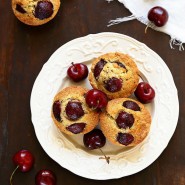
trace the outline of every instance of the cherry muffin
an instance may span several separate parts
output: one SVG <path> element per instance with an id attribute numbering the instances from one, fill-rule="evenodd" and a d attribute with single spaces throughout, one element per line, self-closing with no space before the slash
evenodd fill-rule
<path id="1" fill-rule="evenodd" d="M 103 55 L 99 57 L 94 60 L 91 67 L 91 71 L 89 75 L 89 80 L 93 88 L 98 89 L 102 91 L 107 94 L 108 98 L 112 99 L 119 98 L 123 98 L 128 97 L 133 93 L 137 86 L 139 82 L 139 71 L 135 63 L 131 57 L 125 54 L 119 53 L 115 52 L 117 53 L 108 53 Z"/>
<path id="2" fill-rule="evenodd" d="M 129 98 L 118 98 L 120 99 L 116 99 L 109 101 L 105 112 L 101 113 L 100 118 L 100 125 L 103 132 L 106 137 L 111 143 L 122 146 L 135 146 L 144 140 L 148 134 L 149 130 L 150 130 L 151 120 L 151 116 L 149 112 L 145 107 L 144 105 L 137 101 Z"/>
<path id="3" fill-rule="evenodd" d="M 57 127 L 58 127 L 60 131 L 70 135 L 79 134 L 84 134 L 89 132 L 94 129 L 94 127 L 98 124 L 99 118 L 99 113 L 93 110 L 88 107 L 85 101 L 85 94 L 86 94 L 88 90 L 82 87 L 76 86 L 72 86 L 65 88 L 57 94 L 54 98 L 51 114 L 54 122 Z"/>
<path id="4" fill-rule="evenodd" d="M 44 24 L 54 18 L 57 13 L 60 6 L 60 0 L 12 0 L 12 8 L 15 15 L 20 21 L 26 24 L 35 26 Z"/>

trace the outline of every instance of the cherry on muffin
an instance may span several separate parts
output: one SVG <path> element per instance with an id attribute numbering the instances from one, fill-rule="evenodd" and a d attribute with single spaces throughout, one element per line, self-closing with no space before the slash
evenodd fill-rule
<path id="1" fill-rule="evenodd" d="M 54 102 L 53 105 L 53 113 L 56 120 L 60 122 L 62 121 L 61 114 L 61 104 L 59 100 L 58 100 Z"/>
<path id="2" fill-rule="evenodd" d="M 132 134 L 126 133 L 118 133 L 117 137 L 117 141 L 121 144 L 127 146 L 133 142 L 134 140 L 134 138 Z"/>
<path id="3" fill-rule="evenodd" d="M 50 1 L 44 0 L 40 1 L 39 0 L 35 8 L 34 16 L 39 19 L 41 20 L 51 17 L 53 13 L 53 5 Z"/>
<path id="4" fill-rule="evenodd" d="M 25 14 L 26 12 L 23 7 L 19 4 L 16 4 L 16 11 L 18 11 L 20 13 Z"/>
<path id="5" fill-rule="evenodd" d="M 66 128 L 66 129 L 74 134 L 78 134 L 82 132 L 83 132 L 84 128 L 85 130 L 86 123 L 74 123 L 72 124 L 67 127 Z"/>
<path id="6" fill-rule="evenodd" d="M 107 62 L 103 59 L 102 59 L 95 65 L 94 72 L 94 76 L 96 80 L 98 79 L 100 74 Z"/>
<path id="7" fill-rule="evenodd" d="M 84 111 L 82 107 L 82 103 L 76 100 L 72 100 L 74 101 L 69 101 L 67 104 L 66 108 L 65 109 L 66 114 L 68 119 L 73 120 L 73 121 L 78 119 L 84 115 Z"/>
<path id="8" fill-rule="evenodd" d="M 140 111 L 141 110 L 138 104 L 135 102 L 129 100 L 125 101 L 124 101 L 122 105 L 124 105 L 122 106 L 128 109 L 130 109 L 136 111 Z"/>
<path id="9" fill-rule="evenodd" d="M 134 119 L 133 115 L 124 111 L 123 111 L 119 112 L 119 113 L 116 119 L 117 126 L 121 129 L 121 128 L 125 129 L 129 128 L 130 129 L 134 123 Z"/>
<path id="10" fill-rule="evenodd" d="M 115 77 L 113 77 L 104 82 L 105 85 L 104 86 L 106 90 L 113 93 L 113 92 L 117 92 L 121 90 L 122 86 L 122 80 Z"/>

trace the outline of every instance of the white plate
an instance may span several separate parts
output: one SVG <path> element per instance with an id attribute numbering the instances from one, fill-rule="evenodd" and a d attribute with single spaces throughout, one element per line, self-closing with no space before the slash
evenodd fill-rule
<path id="1" fill-rule="evenodd" d="M 113 33 L 100 33 L 98 34 L 90 35 L 73 40 L 62 46 L 54 53 L 43 67 L 34 84 L 31 96 L 31 106 L 32 120 L 38 140 L 43 148 L 50 157 L 63 167 L 80 176 L 88 178 L 101 180 L 118 178 L 130 175 L 141 171 L 155 161 L 166 147 L 175 130 L 177 123 L 179 111 L 179 106 L 177 92 L 172 76 L 168 68 L 162 59 L 154 52 L 145 45 L 132 38 L 121 34 Z M 90 66 L 90 60 L 104 53 L 116 51 L 126 53 L 133 57 L 142 75 L 154 88 L 156 92 L 155 101 L 147 106 L 152 115 L 152 123 L 149 135 L 141 144 L 133 148 L 125 149 L 112 145 L 108 141 L 103 149 L 106 154 L 112 158 L 109 165 L 105 160 L 99 159 L 101 155 L 100 150 L 88 151 L 83 145 L 82 136 L 78 136 L 70 137 L 60 133 L 53 123 L 50 115 L 53 98 L 58 91 L 64 87 L 72 84 L 70 80 L 66 77 L 66 71 L 72 62 L 80 62 L 87 61 L 86 64 Z M 91 88 L 89 84 L 88 79 L 76 85 L 82 85 Z"/>

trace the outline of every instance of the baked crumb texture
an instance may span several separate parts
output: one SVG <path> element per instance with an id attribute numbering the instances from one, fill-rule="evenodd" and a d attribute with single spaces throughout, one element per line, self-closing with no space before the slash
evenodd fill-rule
<path id="1" fill-rule="evenodd" d="M 151 123 L 151 116 L 149 112 L 145 107 L 144 105 L 137 101 L 132 99 L 126 98 L 118 98 L 120 99 L 116 99 L 109 101 L 105 112 L 102 112 L 100 116 L 100 123 L 101 129 L 108 140 L 112 143 L 120 146 L 124 146 L 117 141 L 118 133 L 128 133 L 132 135 L 134 139 L 128 146 L 135 146 L 140 143 L 145 139 L 149 132 Z M 133 115 L 134 119 L 134 121 L 133 125 L 129 128 L 123 129 L 125 128 L 119 128 L 116 122 L 116 119 L 121 111 L 123 111 Z M 124 107 L 123 104 L 126 101 L 131 101 L 136 102 L 140 109 L 139 111 L 135 111 Z"/>
<path id="2" fill-rule="evenodd" d="M 107 94 L 107 95 L 109 99 L 122 98 L 128 97 L 133 93 L 137 86 L 139 82 L 139 71 L 133 59 L 128 55 L 116 52 L 117 53 L 108 53 L 101 56 L 97 58 L 92 62 L 91 71 L 88 78 L 92 87 L 100 90 Z M 122 84 L 122 86 L 120 90 L 116 92 L 112 92 L 108 91 L 105 87 L 105 83 L 112 78 L 117 78 L 121 80 Z M 104 63 L 106 63 L 101 71 L 99 77 L 95 78 L 94 72 L 96 64 L 102 60 L 106 62 Z"/>

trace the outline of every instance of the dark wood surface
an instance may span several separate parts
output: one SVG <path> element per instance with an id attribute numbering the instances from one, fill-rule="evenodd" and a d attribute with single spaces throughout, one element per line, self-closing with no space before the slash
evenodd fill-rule
<path id="1" fill-rule="evenodd" d="M 15 152 L 23 148 L 31 150 L 35 157 L 35 164 L 33 169 L 29 172 L 24 174 L 18 171 L 14 179 L 14 185 L 22 184 L 27 185 L 33 185 L 36 172 L 40 169 L 44 168 L 48 168 L 54 171 L 58 180 L 57 184 L 74 185 L 107 185 L 185 185 L 185 102 L 185 87 L 184 83 L 185 73 L 185 51 L 179 53 L 178 49 L 171 50 L 169 46 L 169 36 L 149 29 L 148 34 L 144 34 L 145 26 L 136 20 L 110 27 L 106 26 L 109 20 L 128 15 L 131 13 L 121 4 L 116 1 L 109 3 L 103 0 L 62 0 L 60 9 L 54 20 L 45 25 L 38 27 L 33 27 L 25 25 L 18 21 L 13 14 L 11 8 L 11 2 L 7 0 L 1 0 L 0 3 L 0 100 L 0 185 L 8 185 L 10 175 L 14 168 L 12 161 L 12 157 Z M 157 160 L 151 165 L 144 170 L 136 174 L 116 180 L 102 181 L 89 180 L 78 176 L 65 169 L 60 166 L 49 157 L 42 148 L 37 139 L 34 130 L 31 120 L 30 103 L 30 96 L 33 84 L 43 65 L 54 51 L 63 44 L 75 38 L 83 36 L 92 33 L 104 32 L 109 31 L 116 32 L 128 35 L 146 44 L 163 58 L 173 75 L 178 91 L 180 106 L 180 111 L 178 125 L 176 130 L 168 146 Z"/>

